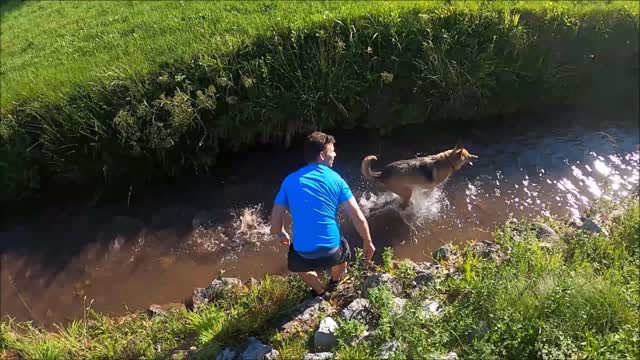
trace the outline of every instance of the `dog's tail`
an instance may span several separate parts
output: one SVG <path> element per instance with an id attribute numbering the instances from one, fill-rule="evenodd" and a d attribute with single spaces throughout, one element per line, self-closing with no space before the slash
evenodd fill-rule
<path id="1" fill-rule="evenodd" d="M 368 179 L 373 179 L 377 178 L 381 176 L 381 172 L 376 172 L 371 170 L 370 166 L 370 162 L 373 160 L 377 160 L 377 157 L 373 155 L 369 155 L 364 158 L 361 164 L 361 168 L 363 176 Z"/>

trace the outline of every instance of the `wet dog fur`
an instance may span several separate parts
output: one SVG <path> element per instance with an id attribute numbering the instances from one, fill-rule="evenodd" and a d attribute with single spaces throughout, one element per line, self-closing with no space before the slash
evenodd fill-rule
<path id="1" fill-rule="evenodd" d="M 478 157 L 469 153 L 464 147 L 455 146 L 457 147 L 434 155 L 420 156 L 423 154 L 417 154 L 416 158 L 396 161 L 388 164 L 380 171 L 371 171 L 371 162 L 378 159 L 373 155 L 366 156 L 361 163 L 361 168 L 363 176 L 368 179 L 374 180 L 383 185 L 385 189 L 398 195 L 401 199 L 400 209 L 406 209 L 409 205 L 412 194 L 413 188 L 417 187 L 424 188 L 432 188 L 442 183 L 455 172 L 461 169 L 464 165 L 469 164 Z"/>

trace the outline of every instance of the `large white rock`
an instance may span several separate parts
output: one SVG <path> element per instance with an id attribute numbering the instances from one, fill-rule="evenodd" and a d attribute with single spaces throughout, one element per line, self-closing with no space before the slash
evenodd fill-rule
<path id="1" fill-rule="evenodd" d="M 369 324 L 375 315 L 371 305 L 367 299 L 357 298 L 341 311 L 341 318 L 348 320 L 354 320 L 359 321 L 365 324 Z"/>
<path id="2" fill-rule="evenodd" d="M 272 347 L 264 344 L 254 337 L 251 337 L 248 339 L 249 343 L 245 351 L 242 353 L 241 358 L 243 360 L 254 360 L 275 359 L 280 355 Z M 272 353 L 276 352 L 276 354 Z"/>
<path id="3" fill-rule="evenodd" d="M 319 353 L 308 353 L 304 356 L 303 360 L 328 360 L 332 359 L 334 354 L 330 352 L 323 352 Z"/>
<path id="4" fill-rule="evenodd" d="M 394 340 L 388 342 L 383 345 L 382 346 L 380 358 L 383 359 L 389 359 L 394 353 L 398 351 L 400 347 L 400 343 L 398 341 Z"/>
<path id="5" fill-rule="evenodd" d="M 335 334 L 338 328 L 338 324 L 330 317 L 326 317 L 320 322 L 319 329 L 315 332 L 314 339 L 314 343 L 316 351 L 321 351 L 330 350 L 339 343 Z"/>

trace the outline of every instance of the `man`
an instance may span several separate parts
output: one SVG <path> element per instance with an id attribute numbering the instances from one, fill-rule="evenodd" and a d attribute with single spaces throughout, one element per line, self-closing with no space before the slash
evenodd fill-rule
<path id="1" fill-rule="evenodd" d="M 337 217 L 339 206 L 343 205 L 349 217 L 362 238 L 365 258 L 370 261 L 375 251 L 371 238 L 367 221 L 359 207 L 349 187 L 339 174 L 331 169 L 336 155 L 333 136 L 320 132 L 314 132 L 307 137 L 304 148 L 307 165 L 287 176 L 283 182 L 274 202 L 271 218 L 271 233 L 285 245 L 289 245 L 288 262 L 288 269 L 301 277 L 306 284 L 310 286 L 316 296 L 329 296 L 337 287 L 347 269 L 347 264 L 352 257 L 349 245 L 340 235 Z M 293 242 L 284 227 L 284 216 L 287 208 L 293 217 Z M 315 270 L 330 269 L 331 280 L 326 289 Z"/>

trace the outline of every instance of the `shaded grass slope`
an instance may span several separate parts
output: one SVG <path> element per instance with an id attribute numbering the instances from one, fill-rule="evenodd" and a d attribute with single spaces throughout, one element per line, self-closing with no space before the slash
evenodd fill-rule
<path id="1" fill-rule="evenodd" d="M 2 99 L 0 118 L 0 201 L 8 204 L 37 195 L 42 188 L 64 184 L 94 186 L 158 182 L 178 176 L 212 172 L 220 151 L 236 150 L 258 144 L 289 144 L 293 136 L 315 129 L 375 128 L 383 132 L 406 124 L 468 120 L 514 112 L 543 110 L 558 106 L 588 106 L 598 109 L 638 107 L 638 4 L 633 2 L 449 2 L 383 2 L 359 3 L 307 2 L 146 2 L 28 3 L 19 7 L 2 6 Z"/>

